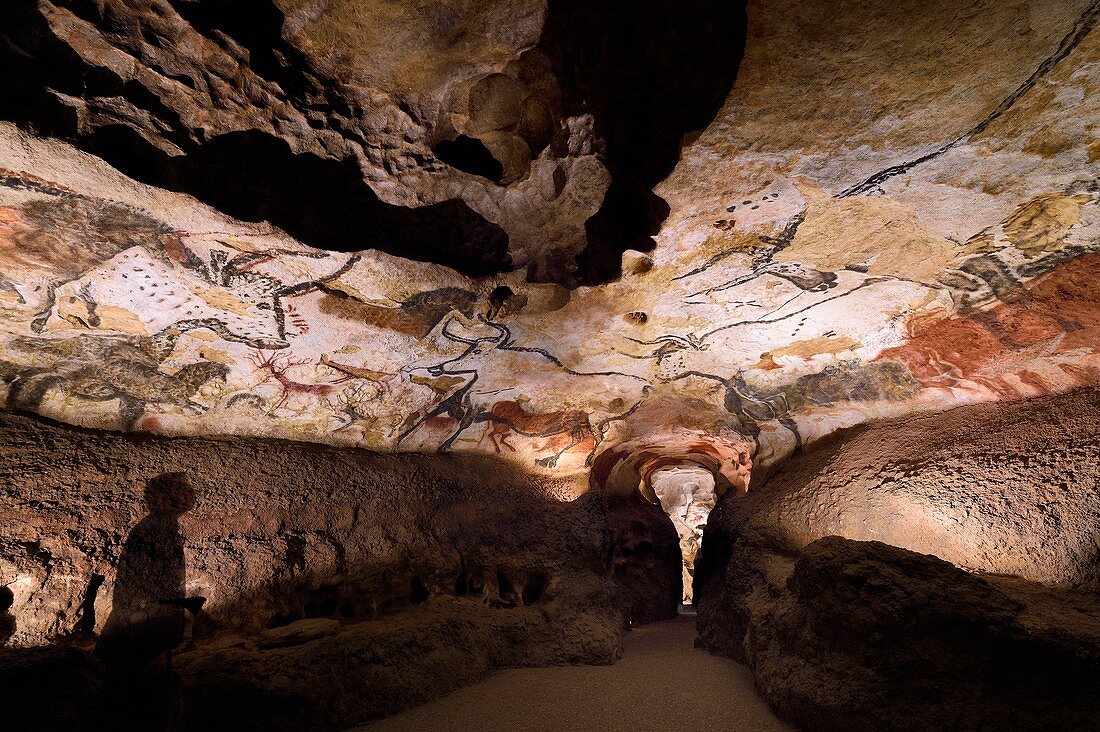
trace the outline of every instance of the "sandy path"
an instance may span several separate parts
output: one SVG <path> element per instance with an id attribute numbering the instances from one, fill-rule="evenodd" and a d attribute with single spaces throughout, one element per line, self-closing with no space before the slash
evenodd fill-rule
<path id="1" fill-rule="evenodd" d="M 505 670 L 484 681 L 390 718 L 357 729 L 362 732 L 507 731 L 544 732 L 606 730 L 703 732 L 709 730 L 762 732 L 792 729 L 779 721 L 755 691 L 747 667 L 693 648 L 695 616 L 684 617 L 639 628 L 627 635 L 624 657 L 614 666 L 578 666 Z"/>

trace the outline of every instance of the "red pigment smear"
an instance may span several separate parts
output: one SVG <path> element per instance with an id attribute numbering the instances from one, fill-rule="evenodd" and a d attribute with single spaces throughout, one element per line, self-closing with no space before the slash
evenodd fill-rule
<path id="1" fill-rule="evenodd" d="M 1100 271 L 1100 255 L 1089 254 L 1065 263 L 1029 284 L 1028 297 L 1017 303 L 1002 303 L 989 310 L 946 317 L 938 313 L 915 316 L 908 323 L 909 341 L 901 346 L 885 350 L 874 360 L 902 362 L 925 386 L 944 386 L 966 378 L 984 383 L 997 392 L 1010 396 L 1021 395 L 1002 376 L 984 377 L 977 374 L 1020 349 L 1047 341 L 1061 334 L 1065 335 L 1055 352 L 1086 348 L 1095 352 L 1100 342 L 1100 289 L 1097 275 Z M 1060 367 L 1072 383 L 1082 385 L 1100 379 L 1100 374 L 1092 369 L 1068 365 Z M 1051 388 L 1040 375 L 1021 367 L 1014 375 L 1039 393 L 1048 393 Z"/>

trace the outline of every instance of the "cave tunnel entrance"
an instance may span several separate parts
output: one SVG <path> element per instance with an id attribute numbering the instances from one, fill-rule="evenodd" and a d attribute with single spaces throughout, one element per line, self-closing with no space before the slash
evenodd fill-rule
<path id="1" fill-rule="evenodd" d="M 699 554 L 703 532 L 709 515 L 717 501 L 715 477 L 711 471 L 698 465 L 668 466 L 648 475 L 648 483 L 660 506 L 672 521 L 678 535 L 682 558 L 683 602 L 685 606 L 693 605 L 694 597 L 693 586 L 694 566 Z"/>
<path id="2" fill-rule="evenodd" d="M 611 535 L 610 561 L 614 575 L 618 606 L 628 624 L 649 623 L 693 612 L 701 582 L 697 582 L 696 564 L 707 560 L 702 551 L 703 535 L 709 516 L 723 495 L 731 490 L 744 491 L 741 474 L 748 466 L 743 444 L 701 443 L 694 437 L 665 436 L 661 439 L 640 441 L 625 449 L 610 449 L 595 458 L 589 480 L 592 489 L 602 494 Z"/>

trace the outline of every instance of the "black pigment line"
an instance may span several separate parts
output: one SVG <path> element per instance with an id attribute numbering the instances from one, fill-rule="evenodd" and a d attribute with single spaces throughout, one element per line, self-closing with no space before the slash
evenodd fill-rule
<path id="1" fill-rule="evenodd" d="M 719 332 L 738 327 L 749 325 L 770 324 L 780 322 L 798 315 L 826 303 L 849 295 L 865 287 L 887 281 L 886 278 L 875 277 L 865 280 L 858 285 L 845 292 L 820 300 L 801 309 L 780 317 L 769 320 L 765 319 L 742 321 L 726 324 L 704 334 L 700 339 L 706 339 Z"/>
<path id="2" fill-rule="evenodd" d="M 957 145 L 981 133 L 1004 114 L 1042 78 L 1071 53 L 1092 30 L 1100 16 L 1100 0 L 1095 0 L 1074 23 L 1070 31 L 1062 40 L 1053 54 L 1044 59 L 1032 74 L 1011 94 L 1000 103 L 996 109 L 980 122 L 962 135 L 931 152 L 909 161 L 889 167 L 874 174 L 865 180 L 835 195 L 834 198 L 843 198 L 866 193 L 877 188 L 883 183 L 891 178 L 904 174 L 913 168 L 941 155 Z"/>

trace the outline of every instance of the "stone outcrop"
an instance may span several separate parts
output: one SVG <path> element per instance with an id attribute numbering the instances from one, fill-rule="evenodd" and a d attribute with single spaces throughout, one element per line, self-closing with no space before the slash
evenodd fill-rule
<path id="1" fill-rule="evenodd" d="M 781 595 L 754 622 L 745 646 L 758 688 L 780 714 L 806 729 L 851 730 L 1091 729 L 1100 724 L 1100 688 L 1095 681 L 1100 671 L 1100 601 L 1094 591 L 1055 590 L 1012 577 L 972 575 L 936 558 L 876 542 L 859 542 L 830 536 L 811 543 L 797 559 Z"/>
<path id="2" fill-rule="evenodd" d="M 676 529 L 669 517 L 661 508 L 636 493 L 629 496 L 610 496 L 605 498 L 607 518 L 611 537 L 610 554 L 615 584 L 616 604 L 626 624 L 644 624 L 676 617 L 683 593 L 682 574 L 682 554 Z"/>
<path id="3" fill-rule="evenodd" d="M 710 516 L 696 573 L 701 646 L 749 663 L 761 691 L 783 714 L 802 724 L 829 729 L 952 728 L 1026 729 L 1046 725 L 1080 728 L 1095 724 L 1096 685 L 1077 683 L 1096 674 L 1100 606 L 1097 602 L 1100 501 L 1098 489 L 1100 394 L 1095 389 L 1025 402 L 964 407 L 945 413 L 877 423 L 841 436 L 789 464 L 746 495 L 727 494 Z"/>
<path id="4" fill-rule="evenodd" d="M 99 634 L 97 652 L 110 670 L 118 654 L 104 650 L 113 625 L 132 638 L 136 621 L 173 599 L 190 626 L 174 659 L 183 725 L 197 729 L 214 715 L 236 714 L 256 730 L 278 725 L 325 729 L 377 717 L 441 694 L 501 666 L 613 661 L 621 651 L 621 620 L 613 605 L 605 514 L 596 495 L 564 503 L 546 486 L 492 461 L 457 458 L 406 459 L 299 444 L 259 440 L 156 439 L 88 431 L 6 413 L 0 415 L 0 480 L 5 486 L 0 512 L 0 583 L 13 592 L 11 645 L 30 646 L 51 643 L 88 649 Z M 147 482 L 186 465 L 193 494 L 169 507 Z M 324 632 L 301 625 L 324 618 Z M 343 681 L 318 684 L 319 677 Z"/>

